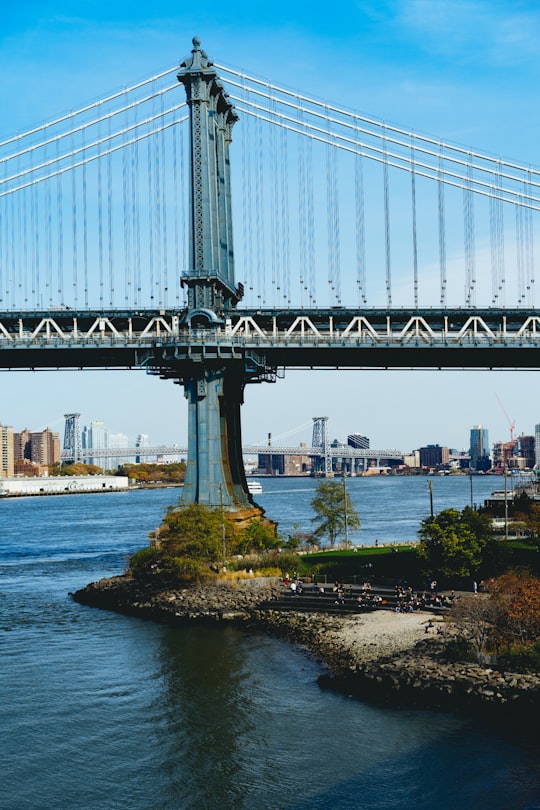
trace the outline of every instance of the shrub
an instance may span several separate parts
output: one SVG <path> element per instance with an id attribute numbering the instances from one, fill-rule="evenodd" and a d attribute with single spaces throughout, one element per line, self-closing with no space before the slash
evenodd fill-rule
<path id="1" fill-rule="evenodd" d="M 540 639 L 532 644 L 525 646 L 520 645 L 512 646 L 499 655 L 497 659 L 497 665 L 502 670 L 523 673 L 540 673 Z"/>
<path id="2" fill-rule="evenodd" d="M 458 636 L 450 640 L 445 647 L 445 654 L 449 661 L 456 662 L 476 662 L 478 659 L 473 645 L 469 640 L 462 636 Z"/>
<path id="3" fill-rule="evenodd" d="M 152 574 L 152 566 L 158 564 L 159 554 L 154 548 L 146 547 L 139 550 L 132 555 L 129 562 L 129 569 L 134 578 L 141 579 Z"/>

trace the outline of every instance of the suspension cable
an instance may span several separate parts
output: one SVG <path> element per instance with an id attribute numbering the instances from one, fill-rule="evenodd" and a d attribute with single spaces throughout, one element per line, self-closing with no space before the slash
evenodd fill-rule
<path id="1" fill-rule="evenodd" d="M 220 70 L 256 85 L 260 85 L 286 96 L 303 101 L 317 108 L 327 109 L 351 119 L 360 121 L 384 131 L 388 140 L 388 132 L 403 135 L 407 143 L 413 138 L 417 144 L 425 143 L 430 144 L 434 147 L 436 154 L 441 145 L 440 139 L 420 134 L 363 116 L 358 113 L 335 106 L 328 105 L 327 103 L 269 83 L 227 67 L 216 64 L 216 68 Z M 466 159 L 471 157 L 497 166 L 501 163 L 500 158 L 485 153 L 473 152 L 467 148 L 443 142 L 444 151 L 452 151 L 464 155 Z M 540 177 L 540 170 L 533 170 L 529 167 L 518 163 L 506 161 L 501 165 L 525 173 L 529 171 L 536 176 Z M 234 81 L 227 79 L 227 83 L 235 85 Z M 286 105 L 285 99 L 280 102 Z M 253 87 L 252 92 L 257 92 Z M 417 151 L 421 147 L 417 145 Z"/>
<path id="2" fill-rule="evenodd" d="M 405 154 L 398 154 L 394 152 L 389 152 L 387 147 L 383 155 L 383 147 L 379 147 L 335 133 L 329 139 L 327 130 L 304 121 L 304 131 L 298 130 L 292 118 L 276 112 L 276 117 L 280 118 L 278 125 L 297 133 L 303 134 L 314 140 L 324 143 L 329 143 L 344 151 L 355 153 L 362 149 L 366 157 L 376 162 L 385 163 L 389 166 L 410 172 L 410 158 Z M 416 174 L 430 179 L 442 180 L 445 184 L 462 189 L 466 187 L 467 176 L 443 167 L 430 165 L 416 160 L 415 165 Z M 518 200 L 521 205 L 539 210 L 533 203 L 540 203 L 540 197 L 532 196 L 525 200 L 520 190 L 504 186 L 503 193 L 509 196 L 508 201 L 514 202 Z M 269 123 L 273 123 L 269 117 L 261 114 L 261 108 L 252 104 L 248 107 L 237 106 L 238 111 Z M 492 192 L 492 181 L 485 181 L 475 178 L 475 192 L 488 197 Z M 511 178 L 514 182 L 519 182 L 519 178 Z"/>

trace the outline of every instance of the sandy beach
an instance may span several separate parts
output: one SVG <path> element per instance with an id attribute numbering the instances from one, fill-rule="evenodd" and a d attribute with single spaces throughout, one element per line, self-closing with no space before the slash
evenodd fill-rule
<path id="1" fill-rule="evenodd" d="M 417 642 L 436 632 L 436 628 L 444 626 L 442 620 L 426 612 L 404 613 L 397 613 L 389 611 L 378 611 L 367 614 L 345 616 L 339 620 L 340 628 L 327 631 L 341 647 L 349 650 L 352 658 L 359 663 L 369 661 L 407 651 L 412 650 Z M 426 628 L 431 621 L 435 626 L 426 633 Z"/>

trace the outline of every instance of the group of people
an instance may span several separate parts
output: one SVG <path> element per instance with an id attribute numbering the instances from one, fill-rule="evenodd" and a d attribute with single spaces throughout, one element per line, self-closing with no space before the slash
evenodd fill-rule
<path id="1" fill-rule="evenodd" d="M 371 577 L 364 581 L 359 590 L 354 585 L 345 585 L 340 580 L 334 583 L 331 594 L 334 598 L 334 604 L 344 606 L 347 599 L 348 605 L 354 603 L 358 609 L 364 610 L 384 607 L 393 608 L 398 613 L 410 613 L 424 609 L 450 607 L 455 599 L 455 591 L 445 595 L 438 593 L 436 581 L 430 582 L 424 591 L 416 591 L 404 581 L 400 580 L 394 587 L 394 599 L 374 591 Z M 305 592 L 305 585 L 296 572 L 291 578 L 287 573 L 284 578 L 284 583 L 294 598 Z M 311 583 L 310 591 L 320 597 L 326 595 L 325 586 L 315 580 Z"/>
<path id="2" fill-rule="evenodd" d="M 455 598 L 455 591 L 452 590 L 450 594 L 441 595 L 436 589 L 431 587 L 429 591 L 414 592 L 411 586 L 404 586 L 400 584 L 395 586 L 395 590 L 397 599 L 395 611 L 399 613 L 405 613 L 428 608 L 439 608 L 450 607 Z"/>

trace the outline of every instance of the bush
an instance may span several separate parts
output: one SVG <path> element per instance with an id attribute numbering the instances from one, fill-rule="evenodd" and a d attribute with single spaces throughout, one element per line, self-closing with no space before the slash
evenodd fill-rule
<path id="1" fill-rule="evenodd" d="M 131 557 L 129 563 L 129 569 L 132 575 L 138 579 L 142 579 L 152 574 L 152 566 L 158 565 L 159 553 L 154 549 L 149 547 L 145 547 L 134 553 Z"/>
<path id="2" fill-rule="evenodd" d="M 497 665 L 501 670 L 522 673 L 540 673 L 540 639 L 532 644 L 525 646 L 512 646 L 499 655 L 497 659 Z"/>
<path id="3" fill-rule="evenodd" d="M 445 654 L 449 661 L 456 662 L 477 662 L 477 656 L 475 652 L 473 644 L 467 639 L 462 636 L 458 636 L 447 643 L 445 647 Z"/>

